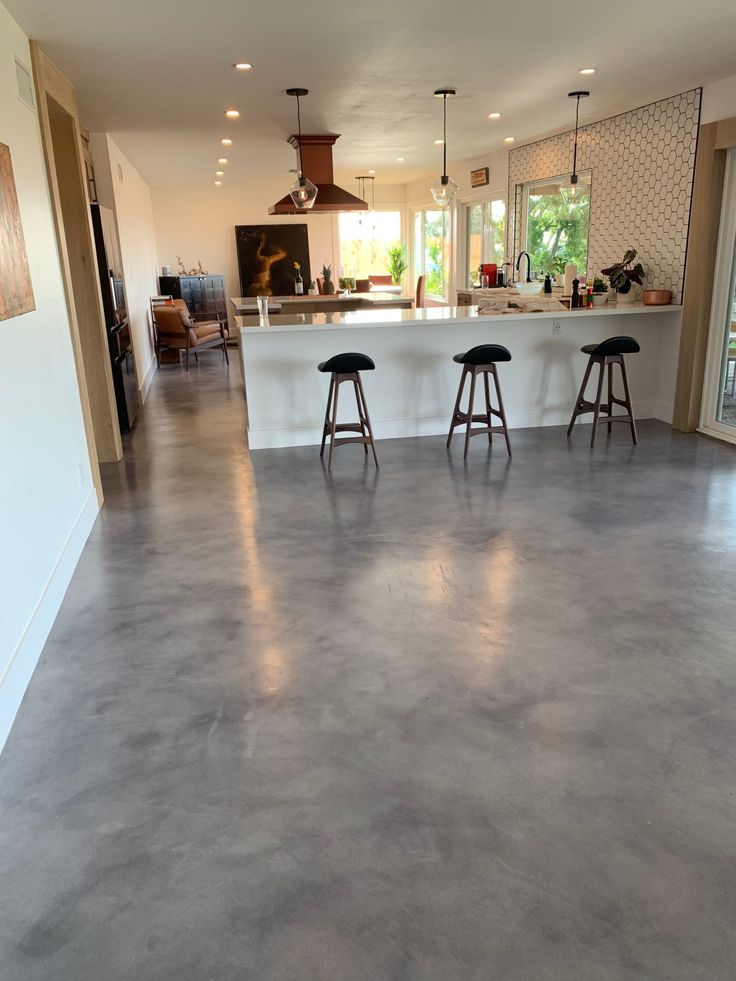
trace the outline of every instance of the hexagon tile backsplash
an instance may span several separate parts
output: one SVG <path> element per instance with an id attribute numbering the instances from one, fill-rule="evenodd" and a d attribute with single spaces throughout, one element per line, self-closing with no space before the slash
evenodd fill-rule
<path id="1" fill-rule="evenodd" d="M 681 302 L 702 89 L 695 89 L 580 128 L 578 142 L 578 171 L 592 171 L 588 276 L 598 275 L 601 269 L 621 259 L 626 248 L 635 248 L 646 272 L 645 288 L 672 289 L 674 302 Z M 517 198 L 517 187 L 527 182 L 567 174 L 571 171 L 574 135 L 571 131 L 509 151 L 509 202 L 512 213 L 507 227 L 513 238 L 506 244 L 509 256 L 518 252 L 520 211 Z"/>

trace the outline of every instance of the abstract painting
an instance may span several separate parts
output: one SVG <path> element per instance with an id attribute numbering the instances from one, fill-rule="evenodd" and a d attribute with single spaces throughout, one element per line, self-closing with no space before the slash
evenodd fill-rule
<path id="1" fill-rule="evenodd" d="M 299 263 L 305 294 L 311 280 L 308 239 L 308 229 L 306 224 L 235 225 L 237 252 L 242 296 L 284 296 L 295 295 L 295 263 Z"/>
<path id="2" fill-rule="evenodd" d="M 0 142 L 0 321 L 11 318 L 36 309 L 21 221 L 9 147 Z"/>

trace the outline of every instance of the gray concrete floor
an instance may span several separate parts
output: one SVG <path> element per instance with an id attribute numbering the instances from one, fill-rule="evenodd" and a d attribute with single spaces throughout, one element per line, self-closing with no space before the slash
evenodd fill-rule
<path id="1" fill-rule="evenodd" d="M 378 475 L 355 446 L 339 449 L 330 479 L 312 447 L 247 454 L 238 373 L 212 354 L 186 377 L 171 367 L 162 371 L 122 466 L 106 468 L 107 503 L 85 551 L 0 763 L 0 975 L 4 981 L 273 981 L 412 979 L 447 981 L 584 981 L 732 979 L 736 976 L 736 725 L 736 450 L 643 422 L 639 448 L 632 448 L 623 429 L 590 453 L 584 426 L 568 447 L 562 428 L 513 432 L 515 460 L 475 439 L 468 467 L 437 438 L 382 442 Z"/>

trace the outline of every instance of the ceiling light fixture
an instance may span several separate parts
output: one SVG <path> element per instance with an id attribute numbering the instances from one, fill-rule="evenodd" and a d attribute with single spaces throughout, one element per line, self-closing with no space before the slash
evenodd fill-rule
<path id="1" fill-rule="evenodd" d="M 222 171 L 216 171 L 215 174 L 215 176 L 219 177 L 224 176 L 224 172 Z"/>
<path id="2" fill-rule="evenodd" d="M 369 175 L 373 175 L 376 173 L 375 169 L 370 169 L 368 172 Z"/>
<path id="3" fill-rule="evenodd" d="M 234 119 L 239 118 L 240 114 L 239 110 L 232 108 L 225 110 L 226 117 L 230 119 Z"/>
<path id="4" fill-rule="evenodd" d="M 226 164 L 228 163 L 228 159 L 226 158 L 218 158 L 218 163 L 221 164 Z"/>
<path id="5" fill-rule="evenodd" d="M 574 198 L 576 195 L 579 178 L 577 171 L 577 163 L 579 120 L 579 112 L 580 100 L 589 96 L 591 92 L 583 90 L 569 92 L 567 97 L 576 99 L 576 111 L 574 137 L 574 144 L 573 167 L 571 176 L 568 184 L 561 187 L 560 190 L 563 197 L 567 202 L 568 196 Z"/>
<path id="6" fill-rule="evenodd" d="M 398 157 L 396 159 L 397 162 L 404 162 L 406 158 L 402 156 Z"/>
<path id="7" fill-rule="evenodd" d="M 358 197 L 362 200 L 368 203 L 368 210 L 371 212 L 375 211 L 375 178 L 372 176 L 356 176 L 356 180 L 358 184 Z M 366 192 L 370 188 L 370 201 Z"/>
<path id="8" fill-rule="evenodd" d="M 298 174 L 297 179 L 290 189 L 289 193 L 296 207 L 301 210 L 308 210 L 313 207 L 319 190 L 314 183 L 304 176 L 302 164 L 302 140 L 300 110 L 300 97 L 308 95 L 308 90 L 304 88 L 290 88 L 286 90 L 286 94 L 296 98 L 297 104 L 298 136 Z"/>
<path id="9" fill-rule="evenodd" d="M 231 146 L 233 142 L 232 139 L 227 138 L 223 138 L 220 143 L 224 146 Z"/>
<path id="10" fill-rule="evenodd" d="M 515 137 L 507 137 L 503 139 L 505 143 L 510 143 L 514 142 Z"/>
<path id="11" fill-rule="evenodd" d="M 436 203 L 443 208 L 452 204 L 458 189 L 457 185 L 447 174 L 447 149 L 446 145 L 447 131 L 447 118 L 446 109 L 448 96 L 454 96 L 457 91 L 453 88 L 435 89 L 434 96 L 443 100 L 443 174 L 431 186 L 430 190 Z"/>
<path id="12" fill-rule="evenodd" d="M 492 112 L 488 114 L 488 118 L 491 119 L 496 119 L 501 118 L 502 113 L 498 112 Z"/>
<path id="13" fill-rule="evenodd" d="M 445 141 L 441 139 L 437 139 L 433 141 L 435 145 L 444 145 Z"/>
<path id="14" fill-rule="evenodd" d="M 221 186 L 222 182 L 220 180 L 216 180 L 214 183 L 215 186 Z"/>
<path id="15" fill-rule="evenodd" d="M 241 62 L 243 63 L 236 63 L 232 66 L 238 71 L 244 72 L 251 70 L 253 66 L 249 63 Z"/>
<path id="16" fill-rule="evenodd" d="M 579 74 L 584 75 L 591 75 L 597 72 L 595 68 L 590 67 L 588 68 L 582 68 L 578 70 Z"/>

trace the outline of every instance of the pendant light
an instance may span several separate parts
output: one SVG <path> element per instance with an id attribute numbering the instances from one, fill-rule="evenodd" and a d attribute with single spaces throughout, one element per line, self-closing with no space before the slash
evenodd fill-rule
<path id="1" fill-rule="evenodd" d="M 313 182 L 304 176 L 302 166 L 302 141 L 299 98 L 308 95 L 308 90 L 304 88 L 290 88 L 286 90 L 286 94 L 295 97 L 297 102 L 298 136 L 298 175 L 289 192 L 296 208 L 303 210 L 308 210 L 312 208 L 317 197 L 318 189 Z"/>
<path id="2" fill-rule="evenodd" d="M 443 99 L 443 174 L 431 186 L 431 192 L 436 203 L 441 207 L 447 207 L 452 204 L 458 189 L 457 185 L 447 174 L 447 140 L 446 109 L 448 96 L 454 96 L 457 91 L 453 88 L 442 88 L 434 92 L 435 97 Z"/>
<path id="3" fill-rule="evenodd" d="M 367 203 L 368 207 L 365 212 L 361 212 L 358 222 L 361 226 L 363 220 L 362 215 L 367 213 L 373 216 L 372 223 L 372 228 L 375 232 L 375 219 L 374 215 L 375 209 L 375 185 L 374 187 L 375 178 L 371 175 L 357 176 L 356 179 L 358 186 L 358 197 Z M 370 188 L 370 200 L 367 192 Z"/>
<path id="4" fill-rule="evenodd" d="M 579 176 L 577 172 L 577 158 L 578 144 L 579 122 L 579 108 L 581 98 L 585 98 L 591 95 L 589 91 L 580 90 L 568 93 L 568 98 L 576 98 L 576 112 L 574 138 L 574 150 L 572 174 L 568 183 L 560 188 L 561 195 L 566 202 L 570 199 L 576 197 L 579 180 Z"/>

